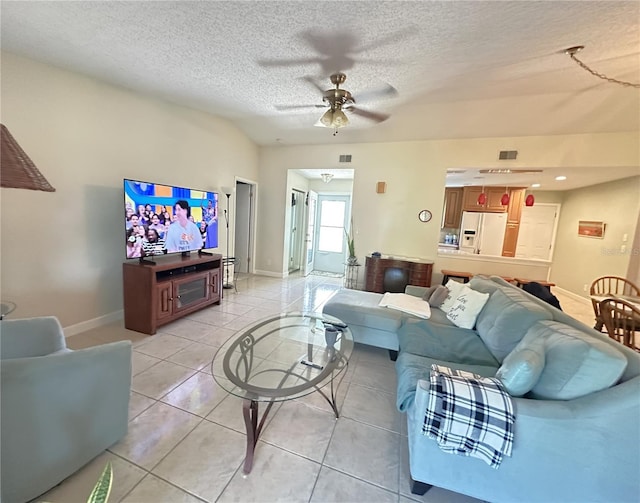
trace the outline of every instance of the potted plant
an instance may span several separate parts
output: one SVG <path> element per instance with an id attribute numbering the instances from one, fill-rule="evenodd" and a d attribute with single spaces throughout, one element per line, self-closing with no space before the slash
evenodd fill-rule
<path id="1" fill-rule="evenodd" d="M 351 219 L 350 231 L 344 230 L 347 241 L 348 251 L 349 251 L 349 255 L 347 259 L 347 265 L 358 265 L 358 261 L 357 257 L 355 253 L 355 242 L 353 234 L 353 222 Z"/>

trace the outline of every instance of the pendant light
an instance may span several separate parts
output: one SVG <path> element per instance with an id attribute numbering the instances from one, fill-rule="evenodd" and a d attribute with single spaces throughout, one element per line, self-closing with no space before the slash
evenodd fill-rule
<path id="1" fill-rule="evenodd" d="M 501 199 L 501 203 L 503 206 L 507 206 L 509 204 L 510 198 L 509 194 L 508 193 L 508 187 L 505 187 L 505 192 L 502 196 Z"/>
<path id="2" fill-rule="evenodd" d="M 483 206 L 486 204 L 487 198 L 486 194 L 484 190 L 484 186 L 483 185 L 481 192 L 478 197 L 477 202 L 477 203 L 479 206 Z"/>

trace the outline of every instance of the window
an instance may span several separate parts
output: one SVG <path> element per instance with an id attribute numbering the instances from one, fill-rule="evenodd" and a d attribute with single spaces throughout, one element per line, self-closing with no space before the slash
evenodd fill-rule
<path id="1" fill-rule="evenodd" d="M 318 251 L 329 252 L 343 252 L 344 248 L 344 226 L 346 206 L 344 201 L 327 200 L 321 202 L 320 223 L 318 243 Z"/>

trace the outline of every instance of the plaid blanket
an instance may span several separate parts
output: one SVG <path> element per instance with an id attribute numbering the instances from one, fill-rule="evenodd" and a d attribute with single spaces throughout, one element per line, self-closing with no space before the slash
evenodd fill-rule
<path id="1" fill-rule="evenodd" d="M 512 402 L 510 397 L 499 380 L 495 378 L 486 378 L 467 372 L 455 370 L 433 364 L 430 375 L 429 398 L 422 430 L 424 434 L 436 440 L 443 451 L 482 459 L 494 468 L 498 468 L 504 456 L 510 456 L 513 442 L 513 426 L 515 419 Z"/>

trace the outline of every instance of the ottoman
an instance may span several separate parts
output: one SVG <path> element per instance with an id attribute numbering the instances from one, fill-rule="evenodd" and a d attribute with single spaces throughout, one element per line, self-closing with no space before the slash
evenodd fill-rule
<path id="1" fill-rule="evenodd" d="M 326 314 L 337 317 L 349 326 L 355 342 L 388 349 L 392 360 L 397 357 L 398 343 L 397 331 L 401 325 L 405 315 L 399 311 L 378 306 L 383 294 L 347 289 L 342 289 L 327 301 L 322 311 Z"/>

